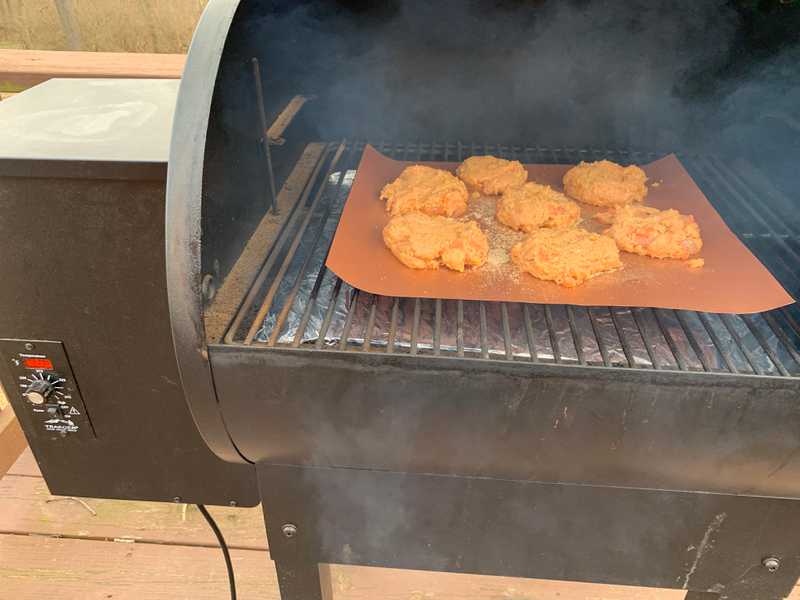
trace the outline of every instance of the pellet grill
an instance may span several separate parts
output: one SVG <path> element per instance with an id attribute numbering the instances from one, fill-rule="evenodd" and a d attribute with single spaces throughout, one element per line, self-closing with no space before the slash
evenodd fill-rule
<path id="1" fill-rule="evenodd" d="M 795 305 L 756 315 L 725 315 L 644 308 L 554 306 L 380 297 L 352 288 L 323 265 L 366 142 L 395 159 L 457 161 L 483 152 L 533 163 L 600 159 L 644 163 L 674 150 L 733 230 L 796 297 L 800 290 L 800 225 L 796 187 L 775 181 L 759 161 L 768 152 L 690 145 L 663 135 L 664 108 L 657 96 L 603 94 L 637 83 L 622 72 L 585 95 L 549 103 L 536 93 L 539 62 L 525 68 L 524 38 L 561 13 L 545 2 L 386 3 L 211 0 L 195 35 L 177 101 L 166 180 L 159 164 L 73 165 L 67 174 L 32 157 L 0 164 L 0 243 L 10 258 L 0 263 L 0 328 L 4 383 L 53 493 L 247 505 L 262 502 L 283 600 L 318 600 L 329 585 L 317 565 L 335 563 L 686 589 L 690 599 L 775 600 L 787 597 L 800 574 L 800 313 Z M 764 139 L 778 139 L 799 157 L 790 119 L 773 115 L 755 122 Z M 681 39 L 702 55 L 703 44 L 678 29 L 662 45 Z M 604 57 L 578 51 L 584 77 Z M 550 56 L 575 57 L 568 35 Z M 562 86 L 551 94 L 568 93 L 573 83 L 547 71 Z M 715 133 L 701 124 L 685 128 L 699 138 Z M 575 116 L 596 108 L 591 127 Z M 58 223 L 41 238 L 42 223 Z"/>

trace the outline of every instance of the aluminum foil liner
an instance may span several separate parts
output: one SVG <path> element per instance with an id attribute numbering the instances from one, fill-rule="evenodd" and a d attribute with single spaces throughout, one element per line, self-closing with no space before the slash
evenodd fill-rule
<path id="1" fill-rule="evenodd" d="M 286 271 L 278 285 L 270 308 L 255 341 L 297 346 L 311 344 L 349 348 L 356 346 L 373 350 L 387 349 L 391 345 L 392 352 L 494 357 L 571 364 L 604 365 L 675 370 L 736 372 L 758 374 L 778 374 L 776 362 L 798 366 L 795 359 L 800 340 L 782 341 L 763 315 L 740 316 L 645 308 L 618 308 L 379 297 L 353 288 L 334 275 L 324 265 L 345 202 L 354 179 L 355 170 L 331 173 L 321 196 L 308 217 L 309 221 Z"/>

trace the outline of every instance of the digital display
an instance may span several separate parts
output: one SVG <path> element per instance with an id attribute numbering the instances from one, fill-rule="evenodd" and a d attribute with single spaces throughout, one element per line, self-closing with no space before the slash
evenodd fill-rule
<path id="1" fill-rule="evenodd" d="M 25 358 L 23 362 L 24 367 L 30 369 L 53 370 L 53 364 L 51 360 L 44 358 Z"/>

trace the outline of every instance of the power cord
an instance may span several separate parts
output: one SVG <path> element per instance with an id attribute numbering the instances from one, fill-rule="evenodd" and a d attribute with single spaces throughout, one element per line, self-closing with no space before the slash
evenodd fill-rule
<path id="1" fill-rule="evenodd" d="M 229 550 L 222 533 L 215 521 L 203 504 L 196 504 L 197 507 L 213 531 L 220 545 L 225 560 L 230 588 L 230 596 L 231 600 L 236 600 L 237 596 L 236 591 L 233 567 Z"/>

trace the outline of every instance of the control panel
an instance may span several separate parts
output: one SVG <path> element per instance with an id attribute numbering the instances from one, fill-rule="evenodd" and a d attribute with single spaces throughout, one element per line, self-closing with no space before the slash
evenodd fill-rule
<path id="1" fill-rule="evenodd" d="M 85 437 L 95 437 L 95 433 L 86 410 L 63 346 L 62 342 L 26 340 L 2 339 L 0 343 L 0 357 L 18 389 L 7 389 L 7 393 L 12 396 L 11 400 L 18 418 L 27 420 L 40 432 L 58 437 L 74 436 Z"/>

